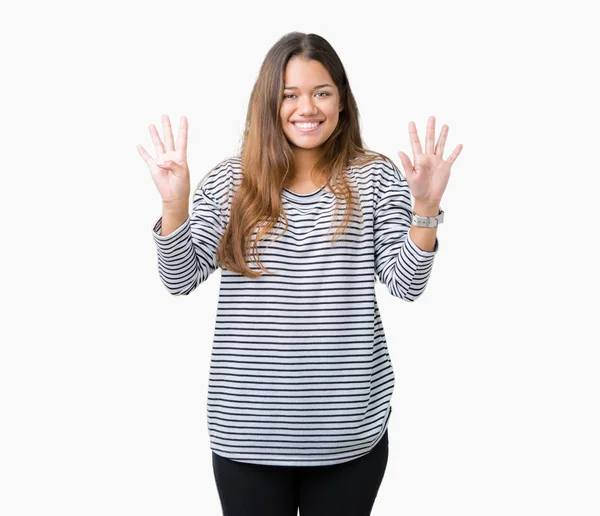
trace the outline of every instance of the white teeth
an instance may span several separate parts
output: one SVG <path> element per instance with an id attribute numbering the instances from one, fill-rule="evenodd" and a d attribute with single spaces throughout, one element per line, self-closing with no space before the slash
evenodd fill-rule
<path id="1" fill-rule="evenodd" d="M 296 121 L 295 125 L 301 128 L 313 128 L 319 125 L 319 122 L 315 123 L 297 123 Z"/>

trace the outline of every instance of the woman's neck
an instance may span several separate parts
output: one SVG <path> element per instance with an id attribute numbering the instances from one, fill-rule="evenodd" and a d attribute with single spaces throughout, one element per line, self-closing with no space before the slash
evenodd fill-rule
<path id="1" fill-rule="evenodd" d="M 293 178 L 296 182 L 309 182 L 312 178 L 311 173 L 320 156 L 314 149 L 307 149 L 295 148 L 294 151 L 295 166 L 296 172 Z"/>

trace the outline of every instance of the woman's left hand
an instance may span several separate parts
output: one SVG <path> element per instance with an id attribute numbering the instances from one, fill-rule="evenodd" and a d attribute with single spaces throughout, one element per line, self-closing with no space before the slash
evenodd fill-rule
<path id="1" fill-rule="evenodd" d="M 435 117 L 429 116 L 426 134 L 425 154 L 422 150 L 415 123 L 411 121 L 409 125 L 409 134 L 414 160 L 414 168 L 407 154 L 400 151 L 398 154 L 402 163 L 411 192 L 415 198 L 415 202 L 419 202 L 434 205 L 439 205 L 450 176 L 450 168 L 461 152 L 463 145 L 459 144 L 445 161 L 443 157 L 444 147 L 449 129 L 447 125 L 443 126 L 434 151 L 435 131 Z"/>

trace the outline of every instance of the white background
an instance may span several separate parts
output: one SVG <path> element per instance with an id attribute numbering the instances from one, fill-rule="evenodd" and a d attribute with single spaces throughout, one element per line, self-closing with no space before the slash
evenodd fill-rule
<path id="1" fill-rule="evenodd" d="M 598 322 L 598 144 L 597 20 L 581 1 L 496 3 L 455 2 L 282 2 L 219 3 L 177 2 L 24 3 L 2 8 L 1 155 L 2 167 L 2 310 L 0 363 L 0 510 L 1 515 L 221 515 L 211 464 L 206 417 L 206 394 L 220 270 L 188 297 L 171 297 L 160 282 L 151 227 L 160 213 L 160 197 L 136 148 L 139 143 L 155 155 L 147 127 L 168 113 L 176 132 L 181 114 L 189 119 L 189 162 L 194 185 L 219 161 L 238 153 L 250 91 L 267 50 L 289 31 L 314 32 L 328 39 L 342 59 L 358 102 L 365 145 L 392 157 L 402 170 L 398 150 L 411 154 L 407 123 L 415 121 L 423 143 L 428 115 L 450 126 L 446 155 L 463 143 L 442 203 L 447 219 L 438 232 L 440 248 L 426 292 L 414 305 L 393 297 L 378 283 L 377 292 L 397 382 L 393 397 L 388 468 L 372 514 L 378 516 L 600 515 L 600 360 Z"/>

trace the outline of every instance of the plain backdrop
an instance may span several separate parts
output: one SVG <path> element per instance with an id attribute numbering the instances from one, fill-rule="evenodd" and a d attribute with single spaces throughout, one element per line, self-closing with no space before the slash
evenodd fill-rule
<path id="1" fill-rule="evenodd" d="M 399 149 L 411 156 L 407 123 L 415 120 L 423 146 L 427 117 L 436 116 L 436 140 L 443 123 L 450 127 L 445 157 L 460 143 L 464 145 L 441 203 L 447 218 L 438 231 L 439 250 L 426 292 L 412 305 L 394 297 L 378 282 L 377 295 L 397 380 L 392 402 L 389 464 L 372 514 L 376 516 L 503 516 L 558 515 L 597 516 L 600 512 L 600 360 L 598 322 L 598 132 L 597 23 L 585 2 L 379 2 L 328 2 L 82 2 L 21 3 L 2 8 L 1 155 L 2 227 L 0 387 L 0 515 L 78 515 L 221 515 L 212 469 L 206 417 L 208 371 L 220 276 L 220 269 L 187 298 L 170 296 L 159 280 L 152 227 L 161 210 L 160 197 L 136 148 L 139 144 L 155 155 L 148 129 L 168 113 L 176 133 L 182 114 L 189 119 L 189 164 L 194 185 L 220 161 L 239 152 L 249 95 L 266 52 L 281 36 L 293 30 L 325 36 L 341 57 L 359 106 L 364 143 L 399 162 Z"/>

